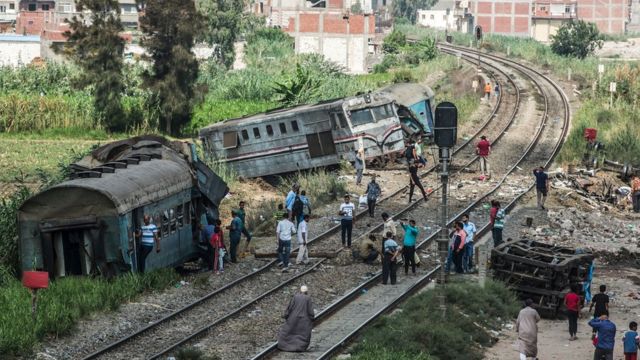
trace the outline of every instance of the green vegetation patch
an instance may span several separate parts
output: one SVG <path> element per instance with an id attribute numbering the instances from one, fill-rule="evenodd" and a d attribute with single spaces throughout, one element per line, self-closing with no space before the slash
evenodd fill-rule
<path id="1" fill-rule="evenodd" d="M 162 269 L 141 275 L 127 274 L 117 277 L 110 281 L 103 278 L 77 277 L 64 278 L 52 282 L 49 288 L 38 291 L 38 308 L 35 322 L 31 314 L 31 293 L 9 274 L 0 274 L 2 286 L 0 293 L 0 353 L 8 355 L 29 354 L 36 343 L 48 334 L 57 336 L 71 332 L 78 320 L 98 311 L 115 310 L 124 302 L 133 300 L 145 291 L 164 289 L 178 280 L 180 276 L 172 269 Z"/>
<path id="2" fill-rule="evenodd" d="M 383 317 L 374 323 L 364 334 L 353 350 L 352 358 L 360 360 L 378 359 L 383 360 L 418 359 L 422 360 L 433 359 L 454 359 L 479 360 L 483 358 L 483 349 L 493 344 L 489 330 L 499 330 L 503 322 L 515 316 L 520 307 L 513 294 L 504 285 L 488 280 L 484 288 L 474 283 L 449 284 L 445 289 L 447 310 L 444 319 L 440 310 L 438 297 L 442 292 L 441 288 L 424 292 L 411 298 L 393 315 Z"/>

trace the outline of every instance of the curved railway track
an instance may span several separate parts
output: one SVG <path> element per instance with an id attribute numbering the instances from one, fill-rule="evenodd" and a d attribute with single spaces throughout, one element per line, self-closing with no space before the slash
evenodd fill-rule
<path id="1" fill-rule="evenodd" d="M 273 270 L 276 260 L 271 261 L 262 267 L 203 297 L 197 301 L 126 337 L 86 356 L 85 359 L 102 358 L 130 358 L 132 354 L 140 355 L 140 345 L 136 342 L 144 336 L 143 342 L 156 338 L 159 342 L 144 346 L 146 358 L 157 358 L 172 351 L 176 348 L 192 341 L 232 318 L 260 304 L 265 298 L 277 296 L 289 285 L 306 281 L 306 278 L 316 276 L 318 269 L 322 270 L 325 259 L 317 259 L 314 264 L 298 274 L 286 274 L 276 278 L 267 275 Z M 499 60 L 493 59 L 494 63 L 484 60 L 484 66 L 492 68 L 504 81 L 499 99 L 491 115 L 468 140 L 456 148 L 454 154 L 464 164 L 462 168 L 470 166 L 477 158 L 468 146 L 482 133 L 488 133 L 490 138 L 498 140 L 513 123 L 520 107 L 520 94 L 527 91 L 518 87 L 515 80 L 505 71 L 500 70 Z M 391 194 L 379 202 L 380 206 L 393 213 L 396 218 L 416 209 L 423 199 L 408 204 L 400 202 L 407 186 Z M 355 297 L 363 286 L 370 286 L 378 281 L 379 273 L 376 273 L 359 286 L 339 300 L 327 305 L 326 310 L 317 315 L 322 319 L 348 303 L 349 299 Z M 335 226 L 310 241 L 310 248 L 330 245 L 335 249 L 339 226 Z M 238 297 L 237 307 L 233 310 L 225 313 L 210 310 L 211 306 L 221 294 Z M 481 211 L 474 212 L 474 207 L 482 204 L 483 199 L 495 193 L 507 180 L 508 176 L 517 169 L 517 165 L 509 169 L 492 191 L 465 208 L 463 202 L 454 206 L 481 216 Z M 365 235 L 382 227 L 381 224 L 368 230 L 362 229 L 359 233 L 354 230 L 354 239 Z M 519 164 L 530 153 L 538 141 L 536 136 L 520 160 Z M 420 244 L 421 248 L 427 246 L 437 234 L 437 230 L 434 226 L 435 231 Z M 421 284 L 428 279 L 434 270 L 421 277 Z M 421 176 L 425 177 L 433 172 L 435 167 L 431 167 Z M 545 100 L 545 115 L 540 118 L 547 119 L 548 100 Z M 504 103 L 513 103 L 513 109 L 505 108 Z M 539 127 L 539 136 L 546 127 L 543 123 Z M 360 212 L 356 217 L 363 218 L 365 213 Z M 443 51 L 464 51 L 457 48 Z M 282 309 L 271 309 L 280 312 Z M 432 194 L 438 193 L 437 188 Z M 252 284 L 247 283 L 251 278 Z M 186 332 L 188 337 L 181 334 Z M 543 88 L 538 85 L 541 92 Z M 559 143 L 554 149 L 559 148 Z M 210 318 L 216 318 L 213 322 Z"/>
<path id="2" fill-rule="evenodd" d="M 553 81 L 538 71 L 501 57 L 484 55 L 493 61 L 509 66 L 527 76 L 536 84 L 542 96 L 543 112 L 540 118 L 542 122 L 537 128 L 535 134 L 522 155 L 504 174 L 495 186 L 469 205 L 461 209 L 454 209 L 456 215 L 449 219 L 449 225 L 463 213 L 471 213 L 475 223 L 479 225 L 478 239 L 489 230 L 489 223 L 487 211 L 483 211 L 480 207 L 489 199 L 497 198 L 503 201 L 508 210 L 534 186 L 532 185 L 526 187 L 516 194 L 509 196 L 500 193 L 501 189 L 515 179 L 521 181 L 521 167 L 536 166 L 542 165 L 549 166 L 559 151 L 566 137 L 571 114 L 568 101 L 562 89 Z M 376 318 L 394 307 L 397 302 L 427 282 L 441 266 L 437 265 L 433 269 L 423 276 L 403 294 L 383 308 L 378 310 L 363 322 L 345 335 L 334 340 L 333 344 L 327 344 L 319 350 L 302 358 L 328 359 L 343 348 L 368 324 Z M 317 315 L 313 325 L 315 329 L 332 314 L 346 306 L 357 297 L 349 292 L 342 300 L 333 304 Z M 290 355 L 277 350 L 276 343 L 273 343 L 252 358 L 256 360 L 270 358 L 285 359 L 291 359 Z M 433 241 L 439 234 L 435 231 L 417 246 L 422 248 Z M 451 49 L 461 52 L 467 52 L 476 57 L 477 53 L 464 48 L 443 46 L 444 50 Z M 370 286 L 377 283 L 378 274 L 361 286 Z M 560 115 L 560 122 L 549 118 Z M 525 175 L 530 176 L 527 171 Z"/>

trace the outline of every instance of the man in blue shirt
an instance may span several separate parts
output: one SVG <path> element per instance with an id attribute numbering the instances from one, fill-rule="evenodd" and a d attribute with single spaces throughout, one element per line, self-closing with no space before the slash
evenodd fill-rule
<path id="1" fill-rule="evenodd" d="M 295 199 L 298 194 L 299 190 L 299 186 L 297 183 L 292 185 L 292 188 L 287 195 L 287 196 L 285 200 L 285 206 L 288 212 L 290 221 L 291 220 L 293 220 L 292 214 L 293 206 Z"/>
<path id="2" fill-rule="evenodd" d="M 416 272 L 415 249 L 416 239 L 419 231 L 416 226 L 415 220 L 409 220 L 409 224 L 405 224 L 404 220 L 400 220 L 400 224 L 403 229 L 405 233 L 403 243 L 402 252 L 404 260 L 405 275 L 409 274 L 408 273 L 409 264 L 411 262 L 412 272 L 415 276 Z"/>
<path id="3" fill-rule="evenodd" d="M 469 214 L 462 214 L 463 229 L 466 234 L 465 244 L 463 251 L 463 268 L 464 272 L 468 273 L 472 271 L 473 267 L 474 235 L 477 230 L 475 224 L 469 221 Z"/>
<path id="4" fill-rule="evenodd" d="M 398 249 L 398 244 L 391 238 L 392 234 L 388 231 L 385 235 L 385 240 L 383 244 L 383 261 L 382 278 L 382 282 L 385 286 L 390 278 L 391 284 L 392 285 L 396 284 L 396 267 L 397 269 L 396 260 L 399 252 Z"/>
<path id="5" fill-rule="evenodd" d="M 206 217 L 206 224 L 200 222 L 201 238 L 201 244 L 205 246 L 207 250 L 207 255 L 203 257 L 206 261 L 208 265 L 208 269 L 211 270 L 213 269 L 213 258 L 212 258 L 214 251 L 210 241 L 214 233 L 215 227 L 215 220 L 212 216 L 208 215 Z"/>
<path id="6" fill-rule="evenodd" d="M 597 331 L 598 342 L 597 343 L 594 354 L 594 360 L 613 360 L 613 354 L 616 332 L 616 327 L 614 323 L 608 320 L 608 315 L 603 315 L 598 318 L 593 319 L 588 323 L 593 329 Z"/>
<path id="7" fill-rule="evenodd" d="M 236 210 L 232 210 L 232 216 L 233 218 L 230 225 L 227 227 L 229 231 L 230 241 L 230 256 L 232 264 L 237 262 L 236 256 L 237 254 L 237 249 L 240 242 L 242 233 L 243 225 L 242 221 L 238 215 Z"/>
<path id="8" fill-rule="evenodd" d="M 545 210 L 544 205 L 547 195 L 549 187 L 548 175 L 544 171 L 544 169 L 541 165 L 539 168 L 532 170 L 536 180 L 537 204 L 540 209 Z"/>

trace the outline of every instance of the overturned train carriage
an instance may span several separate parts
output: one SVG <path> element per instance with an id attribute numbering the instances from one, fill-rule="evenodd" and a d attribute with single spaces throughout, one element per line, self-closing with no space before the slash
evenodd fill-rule
<path id="1" fill-rule="evenodd" d="M 543 316 L 556 317 L 561 307 L 564 296 L 569 291 L 572 284 L 580 285 L 581 289 L 584 284 L 590 285 L 590 271 L 594 258 L 593 254 L 579 250 L 551 245 L 526 239 L 505 242 L 491 251 L 491 266 L 494 278 L 505 282 L 507 286 L 514 290 L 521 299 L 531 298 Z"/>
<path id="2" fill-rule="evenodd" d="M 101 274 L 108 276 L 137 269 L 138 240 L 133 234 L 143 223 L 143 215 L 149 214 L 159 230 L 161 253 L 152 252 L 146 259 L 146 269 L 175 266 L 200 255 L 203 245 L 199 241 L 198 225 L 201 217 L 207 212 L 216 213 L 218 204 L 228 191 L 226 184 L 197 158 L 194 147 L 187 143 L 167 140 L 161 137 L 145 136 L 115 142 L 94 150 L 91 155 L 72 165 L 73 172 L 71 178 L 28 199 L 19 210 L 18 219 L 22 268 L 26 270 L 36 268 L 48 271 L 53 278 L 75 275 Z"/>
<path id="3" fill-rule="evenodd" d="M 239 175 L 246 177 L 264 176 L 338 164 L 342 160 L 355 161 L 354 150 L 363 147 L 367 162 L 384 163 L 393 155 L 401 153 L 404 148 L 404 140 L 410 137 L 427 136 L 431 133 L 433 91 L 418 84 L 398 84 L 377 92 L 315 104 L 275 110 L 265 113 L 243 118 L 230 120 L 208 126 L 199 131 L 207 153 L 233 167 Z"/>

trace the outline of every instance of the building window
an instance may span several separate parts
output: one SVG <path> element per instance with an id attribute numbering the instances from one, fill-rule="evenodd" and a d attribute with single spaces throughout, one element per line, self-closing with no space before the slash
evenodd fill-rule
<path id="1" fill-rule="evenodd" d="M 254 138 L 259 139 L 260 137 L 260 133 L 259 128 L 255 127 L 254 129 L 253 127 L 253 132 Z"/>
<path id="2" fill-rule="evenodd" d="M 29 3 L 31 4 L 28 4 L 28 11 L 36 11 L 37 9 L 37 4 L 33 3 Z"/>
<path id="3" fill-rule="evenodd" d="M 434 20 L 435 18 L 435 17 L 432 13 L 430 16 L 430 20 Z"/>
<path id="4" fill-rule="evenodd" d="M 291 122 L 291 124 L 293 131 L 299 131 L 299 126 L 298 128 L 297 120 L 296 122 L 295 120 Z"/>
<path id="5" fill-rule="evenodd" d="M 425 20 L 426 19 L 426 15 L 424 14 L 422 14 L 422 19 Z"/>
<path id="6" fill-rule="evenodd" d="M 544 11 L 542 12 L 546 11 L 546 7 L 545 6 L 541 6 L 540 9 L 540 11 Z"/>
<path id="7" fill-rule="evenodd" d="M 11 10 L 15 10 L 15 5 L 14 3 L 10 3 L 9 5 L 9 9 Z"/>
<path id="8" fill-rule="evenodd" d="M 249 136 L 247 130 L 245 129 L 246 130 L 242 130 L 241 135 L 242 135 L 242 139 L 246 141 L 247 140 L 249 140 Z"/>
<path id="9" fill-rule="evenodd" d="M 273 133 L 273 129 L 271 125 L 266 125 L 266 129 L 268 136 L 273 136 L 274 132 Z"/>
<path id="10" fill-rule="evenodd" d="M 49 11 L 50 9 L 50 5 L 48 4 L 42 4 L 42 11 Z"/>
<path id="11" fill-rule="evenodd" d="M 4 6 L 0 5 L 0 13 L 6 13 L 7 9 L 6 6 Z"/>
<path id="12" fill-rule="evenodd" d="M 58 8 L 59 11 L 63 13 L 71 13 L 72 11 L 72 4 L 70 3 L 59 3 L 57 8 Z"/>
<path id="13" fill-rule="evenodd" d="M 279 126 L 281 134 L 286 134 L 287 132 L 286 128 L 286 124 L 284 123 L 279 123 Z"/>

